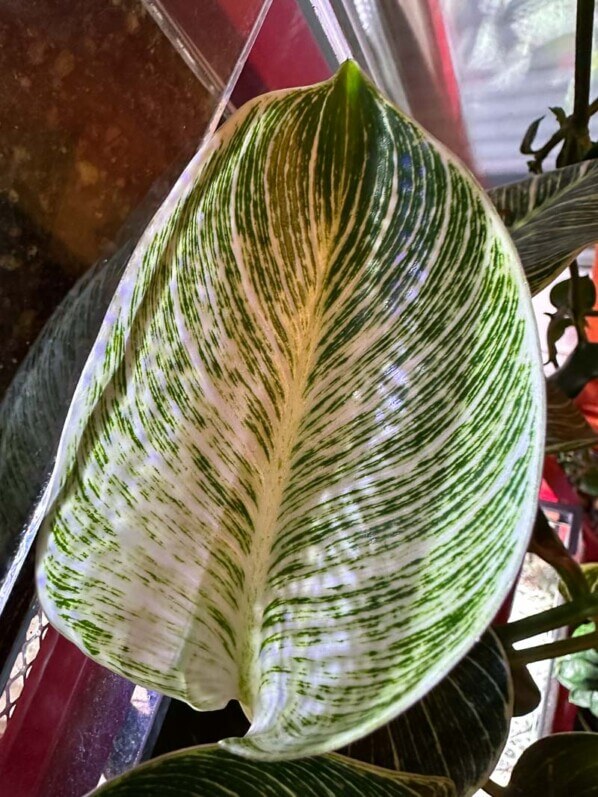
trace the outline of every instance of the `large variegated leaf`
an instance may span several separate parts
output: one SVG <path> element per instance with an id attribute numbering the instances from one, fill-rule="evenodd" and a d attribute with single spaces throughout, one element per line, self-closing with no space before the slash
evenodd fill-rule
<path id="1" fill-rule="evenodd" d="M 546 449 L 547 453 L 553 453 L 564 452 L 594 446 L 598 443 L 598 437 L 583 415 L 581 411 L 553 380 L 546 380 L 547 398 L 547 422 Z"/>
<path id="2" fill-rule="evenodd" d="M 436 776 L 446 776 L 455 783 L 459 797 L 471 796 L 489 777 L 507 740 L 512 713 L 513 697 L 509 665 L 502 647 L 493 631 L 488 631 L 463 660 L 421 701 L 383 728 L 349 746 L 344 752 L 350 757 L 387 768 Z"/>
<path id="3" fill-rule="evenodd" d="M 194 159 L 141 241 L 123 277 L 75 394 L 53 474 L 37 514 L 44 519 L 38 561 L 38 590 L 51 622 L 97 660 L 141 683 L 185 699 L 200 709 L 216 709 L 237 697 L 253 722 L 248 736 L 224 741 L 229 749 L 260 758 L 283 758 L 333 750 L 375 729 L 424 696 L 465 654 L 496 612 L 517 570 L 535 513 L 543 434 L 544 387 L 529 298 L 511 241 L 478 186 L 455 160 L 380 96 L 350 63 L 331 81 L 309 88 L 267 95 L 241 109 Z"/>
<path id="4" fill-rule="evenodd" d="M 587 161 L 490 190 L 489 195 L 505 222 L 517 247 L 532 293 L 536 293 L 546 286 L 586 247 L 598 241 L 598 161 Z"/>
<path id="5" fill-rule="evenodd" d="M 266 797 L 266 795 L 290 797 L 458 797 L 454 785 L 446 778 L 430 778 L 404 773 L 397 773 L 353 761 L 342 756 L 333 754 L 289 762 L 251 762 L 213 746 L 191 748 L 157 758 L 109 782 L 93 792 L 94 797 L 132 797 L 168 795 L 174 797 Z"/>
<path id="6" fill-rule="evenodd" d="M 509 785 L 504 791 L 504 797 L 598 797 L 598 733 L 560 733 L 540 739 L 524 751 L 514 768 Z"/>

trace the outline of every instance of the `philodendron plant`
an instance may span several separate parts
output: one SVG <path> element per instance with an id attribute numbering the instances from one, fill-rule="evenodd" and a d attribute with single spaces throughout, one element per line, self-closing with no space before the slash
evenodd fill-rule
<path id="1" fill-rule="evenodd" d="M 95 660 L 136 682 L 210 711 L 238 699 L 252 723 L 248 735 L 161 758 L 100 788 L 101 794 L 292 795 L 470 795 L 486 781 L 504 744 L 513 710 L 512 671 L 531 661 L 512 644 L 549 626 L 581 621 L 598 609 L 576 568 L 559 560 L 553 539 L 534 534 L 537 549 L 579 588 L 560 612 L 494 632 L 488 628 L 516 577 L 535 520 L 545 432 L 545 386 L 525 271 L 533 291 L 548 283 L 588 241 L 588 224 L 555 232 L 558 245 L 546 238 L 560 203 L 586 186 L 585 208 L 598 206 L 596 171 L 590 164 L 539 177 L 494 194 L 493 203 L 459 161 L 387 101 L 350 61 L 327 83 L 260 96 L 237 112 L 199 151 L 139 242 L 120 280 L 74 392 L 51 476 L 31 524 L 39 529 L 37 584 L 41 603 L 52 624 Z M 528 782 L 524 761 L 506 796 L 547 794 L 541 774 L 557 754 L 551 749 Z M 549 422 L 558 451 L 566 448 L 568 400 L 558 395 Z"/>

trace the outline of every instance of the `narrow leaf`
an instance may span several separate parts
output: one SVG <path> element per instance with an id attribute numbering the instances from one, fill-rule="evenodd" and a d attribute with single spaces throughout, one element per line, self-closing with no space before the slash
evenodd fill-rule
<path id="1" fill-rule="evenodd" d="M 512 712 L 512 688 L 509 666 L 502 646 L 493 632 L 489 630 L 470 652 L 439 685 L 434 688 L 424 699 L 383 728 L 351 745 L 343 751 L 348 756 L 383 767 L 435 776 L 446 776 L 454 782 L 460 797 L 471 795 L 487 780 L 494 767 L 507 740 Z"/>
<path id="2" fill-rule="evenodd" d="M 546 449 L 547 453 L 556 453 L 585 448 L 598 444 L 598 437 L 577 406 L 562 391 L 554 381 L 548 379 L 546 383 L 547 397 L 547 418 Z"/>
<path id="3" fill-rule="evenodd" d="M 523 154 L 533 154 L 533 143 L 536 137 L 540 123 L 541 123 L 544 117 L 542 116 L 535 120 L 530 124 L 523 137 L 520 147 L 520 152 Z"/>
<path id="4" fill-rule="evenodd" d="M 559 367 L 557 357 L 558 353 L 556 345 L 558 341 L 562 338 L 567 328 L 574 326 L 574 322 L 565 308 L 561 308 L 555 313 L 551 315 L 547 330 L 548 362 L 552 363 L 555 367 Z"/>
<path id="5" fill-rule="evenodd" d="M 142 795 L 167 795 L 173 797 L 259 797 L 279 795 L 286 797 L 407 797 L 456 797 L 454 786 L 447 779 L 422 777 L 403 773 L 396 773 L 352 761 L 342 756 L 332 754 L 289 762 L 253 762 L 233 755 L 213 746 L 186 749 L 157 758 L 109 782 L 93 792 L 94 797 L 138 797 Z"/>
<path id="6" fill-rule="evenodd" d="M 598 734 L 584 733 L 562 733 L 542 738 L 524 751 L 514 768 L 509 786 L 505 790 L 505 797 L 596 797 L 598 793 Z"/>
<path id="7" fill-rule="evenodd" d="M 562 127 L 566 124 L 567 120 L 567 115 L 563 108 L 558 106 L 552 106 L 548 109 L 553 113 L 560 127 Z"/>
<path id="8" fill-rule="evenodd" d="M 377 728 L 420 699 L 467 653 L 497 611 L 517 571 L 535 514 L 544 432 L 544 387 L 532 312 L 513 246 L 482 192 L 462 166 L 384 99 L 349 62 L 331 82 L 259 97 L 231 118 L 191 163 L 142 240 L 124 274 L 78 386 L 62 437 L 55 469 L 39 507 L 38 590 L 51 622 L 95 659 L 134 680 L 186 700 L 198 709 L 217 709 L 236 697 L 253 722 L 246 738 L 225 740 L 228 749 L 263 759 L 303 756 L 336 749 Z"/>
<path id="9" fill-rule="evenodd" d="M 536 293 L 551 282 L 585 248 L 598 241 L 598 161 L 586 161 L 581 163 L 490 190 L 489 195 L 510 231 L 520 256 L 532 293 Z"/>

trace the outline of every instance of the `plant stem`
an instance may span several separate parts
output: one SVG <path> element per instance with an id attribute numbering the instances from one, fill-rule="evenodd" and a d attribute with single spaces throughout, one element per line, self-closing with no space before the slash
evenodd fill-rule
<path id="1" fill-rule="evenodd" d="M 508 649 L 508 656 L 511 667 L 526 665 L 533 662 L 548 659 L 556 658 L 573 653 L 579 652 L 593 648 L 598 648 L 598 632 L 595 632 L 577 637 L 572 637 L 543 645 L 518 650 Z"/>
<path id="2" fill-rule="evenodd" d="M 573 113 L 570 120 L 572 136 L 575 146 L 563 145 L 567 150 L 563 166 L 581 160 L 591 143 L 589 132 L 590 104 L 589 103 L 591 74 L 595 0 L 577 0 L 576 23 L 575 88 Z M 576 259 L 570 264 L 571 286 L 571 306 L 578 342 L 587 341 L 585 314 L 581 311 L 579 270 Z"/>
<path id="3" fill-rule="evenodd" d="M 491 797 L 503 797 L 506 791 L 506 789 L 495 782 L 489 779 L 481 788 Z"/>
<path id="4" fill-rule="evenodd" d="M 574 107 L 571 121 L 574 129 L 581 134 L 586 133 L 589 139 L 588 124 L 590 113 L 589 105 L 593 36 L 594 12 L 595 0 L 577 0 L 576 25 L 575 85 Z"/>
<path id="5" fill-rule="evenodd" d="M 534 160 L 540 167 L 542 163 L 554 148 L 564 139 L 566 134 L 568 133 L 571 117 L 570 116 L 568 123 L 555 132 L 543 146 L 534 152 Z M 598 97 L 589 105 L 588 116 L 590 117 L 594 115 L 598 112 Z"/>
<path id="6" fill-rule="evenodd" d="M 576 721 L 581 726 L 582 730 L 590 733 L 594 732 L 592 728 L 589 724 L 583 713 L 579 711 L 576 717 Z"/>
<path id="7" fill-rule="evenodd" d="M 587 342 L 586 324 L 585 315 L 580 309 L 579 284 L 579 272 L 577 260 L 575 258 L 569 266 L 571 281 L 571 309 L 575 326 L 578 342 Z"/>
<path id="8" fill-rule="evenodd" d="M 528 551 L 540 557 L 553 568 L 554 568 L 566 586 L 569 600 L 585 599 L 590 593 L 588 584 L 579 563 L 575 561 L 552 527 L 547 520 L 541 508 L 538 507 L 536 519 Z"/>
<path id="9" fill-rule="evenodd" d="M 576 625 L 588 619 L 598 613 L 598 595 L 594 594 L 566 603 L 524 619 L 500 626 L 495 629 L 501 640 L 509 644 L 535 636 L 542 633 L 570 625 Z"/>

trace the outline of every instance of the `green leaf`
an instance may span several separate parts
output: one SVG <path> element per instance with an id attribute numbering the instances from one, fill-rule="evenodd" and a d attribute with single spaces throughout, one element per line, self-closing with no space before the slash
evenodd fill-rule
<path id="1" fill-rule="evenodd" d="M 591 562 L 577 565 L 584 579 L 585 585 L 584 594 L 591 593 L 598 593 L 598 563 Z M 559 584 L 559 590 L 561 594 L 566 601 L 570 601 L 572 597 L 576 598 L 581 596 L 578 590 L 572 589 L 572 585 L 563 579 Z"/>
<path id="2" fill-rule="evenodd" d="M 579 490 L 591 496 L 598 496 L 598 468 L 588 469 L 579 479 Z"/>
<path id="3" fill-rule="evenodd" d="M 527 666 L 522 665 L 512 667 L 511 674 L 513 683 L 514 695 L 513 716 L 517 717 L 524 716 L 532 711 L 540 704 L 541 698 L 541 693 Z"/>
<path id="4" fill-rule="evenodd" d="M 168 754 L 148 762 L 102 786 L 93 792 L 94 797 L 138 797 L 142 795 L 167 795 L 171 797 L 260 797 L 279 795 L 289 797 L 457 797 L 452 782 L 443 778 L 428 778 L 406 773 L 397 773 L 353 761 L 343 756 L 332 754 L 289 762 L 254 762 L 231 754 L 215 746 L 202 746 Z"/>
<path id="5" fill-rule="evenodd" d="M 594 593 L 598 593 L 598 563 L 593 562 L 581 564 L 581 568 L 587 581 L 590 592 Z"/>
<path id="6" fill-rule="evenodd" d="M 567 120 L 567 115 L 563 108 L 558 106 L 552 106 L 548 109 L 553 113 L 560 127 L 562 127 L 566 124 Z"/>
<path id="7" fill-rule="evenodd" d="M 552 363 L 555 367 L 558 367 L 556 343 L 562 338 L 567 328 L 574 326 L 572 318 L 568 315 L 568 311 L 564 308 L 560 308 L 557 312 L 551 315 L 547 330 L 548 362 Z"/>
<path id="8" fill-rule="evenodd" d="M 434 688 L 424 699 L 383 728 L 351 745 L 342 752 L 353 758 L 387 768 L 436 776 L 446 776 L 454 782 L 460 797 L 473 794 L 489 777 L 507 740 L 512 712 L 513 695 L 509 666 L 503 649 L 494 632 L 488 631 L 470 652 L 439 685 Z"/>
<path id="9" fill-rule="evenodd" d="M 39 507 L 38 591 L 51 622 L 97 661 L 133 680 L 210 711 L 238 698 L 252 722 L 248 736 L 223 742 L 229 750 L 264 759 L 303 756 L 335 749 L 375 730 L 424 696 L 464 656 L 495 615 L 518 569 L 535 513 L 544 431 L 544 387 L 532 311 L 512 244 L 480 188 L 458 162 L 378 94 L 351 63 L 329 82 L 259 97 L 230 118 L 192 162 L 144 236 L 124 275 L 75 393 L 52 477 Z"/>
<path id="10" fill-rule="evenodd" d="M 571 291 L 572 279 L 565 279 L 555 284 L 550 291 L 549 298 L 554 307 L 560 310 L 571 310 Z"/>
<path id="11" fill-rule="evenodd" d="M 596 797 L 598 793 L 598 734 L 584 733 L 562 733 L 542 738 L 524 751 L 514 768 L 509 786 L 505 790 L 505 797 Z"/>
<path id="12" fill-rule="evenodd" d="M 529 126 L 524 135 L 520 147 L 520 152 L 523 154 L 533 154 L 533 143 L 536 137 L 538 130 L 540 124 L 544 118 L 544 116 L 542 116 L 533 121 Z"/>
<path id="13" fill-rule="evenodd" d="M 578 706 L 589 709 L 598 718 L 598 649 L 589 649 L 564 656 L 555 661 L 555 677 L 570 692 L 569 697 L 570 702 Z M 591 622 L 580 625 L 571 636 L 578 637 L 595 632 L 595 624 Z"/>
<path id="14" fill-rule="evenodd" d="M 571 398 L 575 398 L 592 379 L 598 378 L 598 342 L 590 342 L 581 340 L 560 368 L 549 379 L 557 384 L 564 394 Z"/>
<path id="15" fill-rule="evenodd" d="M 590 276 L 583 276 L 578 278 L 578 286 L 580 309 L 582 311 L 587 311 L 592 310 L 596 300 L 596 289 L 593 281 Z"/>
<path id="16" fill-rule="evenodd" d="M 550 292 L 550 300 L 553 305 L 560 310 L 566 311 L 573 314 L 573 302 L 572 293 L 573 279 L 567 279 L 561 281 L 554 285 Z M 578 292 L 578 296 L 579 310 L 587 314 L 592 310 L 596 300 L 596 289 L 592 278 L 588 276 L 576 277 Z"/>
<path id="17" fill-rule="evenodd" d="M 553 281 L 558 275 L 584 248 L 598 241 L 598 161 L 588 161 L 490 190 L 489 195 L 508 227 L 520 256 L 532 293 L 536 293 Z"/>
<path id="18" fill-rule="evenodd" d="M 562 391 L 554 381 L 548 379 L 546 383 L 547 397 L 547 418 L 546 449 L 547 453 L 556 453 L 585 448 L 598 444 L 598 437 L 579 409 Z"/>

